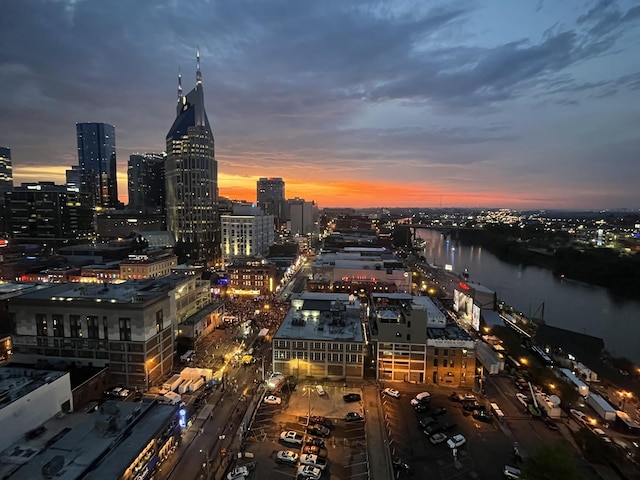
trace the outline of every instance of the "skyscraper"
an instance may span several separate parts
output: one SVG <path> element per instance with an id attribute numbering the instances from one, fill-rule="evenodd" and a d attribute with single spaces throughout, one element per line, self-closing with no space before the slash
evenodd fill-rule
<path id="1" fill-rule="evenodd" d="M 12 161 L 11 160 L 11 150 L 8 148 L 0 146 L 0 197 L 3 197 L 5 192 L 10 192 L 13 188 Z"/>
<path id="2" fill-rule="evenodd" d="M 117 180 L 116 175 L 116 157 L 115 130 L 113 126 L 105 123 L 76 123 L 79 167 L 82 171 L 82 183 L 81 190 L 88 193 L 93 206 L 104 208 L 115 208 L 118 204 Z"/>
<path id="3" fill-rule="evenodd" d="M 161 213 L 165 212 L 166 192 L 164 166 L 166 154 L 157 153 L 146 153 L 144 154 L 134 154 L 130 155 L 128 166 L 128 187 L 129 209 L 143 213 Z"/>
<path id="4" fill-rule="evenodd" d="M 282 178 L 263 178 L 258 179 L 257 186 L 257 200 L 258 204 L 266 214 L 274 216 L 277 226 L 281 224 L 284 219 L 285 187 L 285 184 Z"/>
<path id="5" fill-rule="evenodd" d="M 181 76 L 178 77 L 178 101 L 176 118 L 166 137 L 166 146 L 167 158 L 165 164 L 167 219 L 167 227 L 175 236 L 177 243 L 176 249 L 185 257 L 179 260 L 201 260 L 211 263 L 220 259 L 220 221 L 218 213 L 218 174 L 214 148 L 214 139 L 204 106 L 204 96 L 200 66 L 199 50 L 197 56 L 196 85 L 185 97 L 182 92 Z"/>

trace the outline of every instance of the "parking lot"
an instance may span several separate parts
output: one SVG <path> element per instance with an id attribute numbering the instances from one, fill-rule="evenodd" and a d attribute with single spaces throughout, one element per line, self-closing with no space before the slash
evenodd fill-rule
<path id="1" fill-rule="evenodd" d="M 327 458 L 327 468 L 322 474 L 322 479 L 364 480 L 369 478 L 365 421 L 346 422 L 345 417 L 348 412 L 356 412 L 364 416 L 362 402 L 345 402 L 342 397 L 346 393 L 355 393 L 363 395 L 359 388 L 352 388 L 347 391 L 341 386 L 324 386 L 325 394 L 320 397 L 313 386 L 298 385 L 293 392 L 284 391 L 278 395 L 282 400 L 281 405 L 269 405 L 263 402 L 258 409 L 250 429 L 253 434 L 252 441 L 247 444 L 246 451 L 253 455 L 259 474 L 256 478 L 284 479 L 296 477 L 297 467 L 276 463 L 276 456 L 279 451 L 290 450 L 300 454 L 303 446 L 282 443 L 279 438 L 282 431 L 293 431 L 304 435 L 305 442 L 314 437 L 306 434 L 307 418 L 309 413 L 313 416 L 322 416 L 331 421 L 332 426 L 330 435 L 324 439 L 325 447 L 320 450 L 320 455 Z"/>
<path id="2" fill-rule="evenodd" d="M 386 396 L 382 398 L 385 420 L 392 456 L 404 460 L 412 469 L 413 476 L 420 478 L 459 479 L 502 478 L 503 465 L 513 463 L 513 444 L 496 425 L 495 421 L 488 423 L 475 419 L 470 411 L 462 410 L 463 403 L 453 401 L 448 397 L 454 390 L 431 385 L 426 386 L 402 384 L 392 387 L 400 391 L 401 395 L 399 399 Z M 462 434 L 467 442 L 454 451 L 444 442 L 435 445 L 430 442 L 418 421 L 432 416 L 439 424 L 449 423 L 449 428 L 442 432 L 449 438 L 457 434 Z M 417 414 L 409 402 L 415 395 L 427 389 L 431 395 L 430 410 Z M 440 412 L 438 407 L 442 407 L 447 412 Z M 437 416 L 432 413 L 442 413 Z"/>

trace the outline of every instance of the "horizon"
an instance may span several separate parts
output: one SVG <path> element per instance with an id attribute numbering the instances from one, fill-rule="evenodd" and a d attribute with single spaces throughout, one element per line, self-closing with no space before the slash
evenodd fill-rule
<path id="1" fill-rule="evenodd" d="M 0 32 L 0 42 L 11 47 L 0 51 L 0 84 L 7 95 L 0 113 L 0 144 L 11 149 L 15 185 L 43 180 L 65 184 L 65 171 L 78 163 L 74 124 L 89 121 L 108 123 L 116 128 L 119 199 L 127 204 L 127 164 L 130 154 L 165 151 L 165 137 L 174 118 L 179 69 L 185 92 L 195 84 L 196 49 L 200 48 L 205 103 L 215 139 L 220 196 L 254 201 L 259 177 L 282 177 L 286 184 L 286 197 L 315 201 L 320 208 L 457 208 L 588 211 L 640 209 L 640 175 L 640 119 L 635 108 L 640 87 L 640 7 L 630 0 L 582 2 L 560 6 L 539 0 L 506 5 L 492 0 L 433 2 L 428 6 L 400 0 L 384 3 L 364 0 L 347 5 L 335 0 L 309 6 L 286 0 L 266 4 L 249 0 L 190 3 L 189 8 L 179 8 L 171 2 L 120 4 L 86 0 L 16 2 L 2 8 L 8 26 Z M 191 23 L 188 33 L 179 27 Z"/>

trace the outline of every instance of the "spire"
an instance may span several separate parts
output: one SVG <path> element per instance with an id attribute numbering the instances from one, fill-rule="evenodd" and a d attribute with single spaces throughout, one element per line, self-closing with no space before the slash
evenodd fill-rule
<path id="1" fill-rule="evenodd" d="M 196 86 L 201 85 L 202 83 L 202 75 L 200 69 L 200 57 L 199 46 L 197 49 L 197 53 L 196 57 L 197 61 L 196 82 Z"/>
<path id="2" fill-rule="evenodd" d="M 183 93 L 181 81 L 181 73 L 180 68 L 179 66 L 178 83 L 178 100 L 179 104 L 181 102 L 183 97 Z"/>

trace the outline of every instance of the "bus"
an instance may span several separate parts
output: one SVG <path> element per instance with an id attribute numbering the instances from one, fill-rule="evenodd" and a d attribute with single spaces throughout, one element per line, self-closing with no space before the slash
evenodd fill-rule
<path id="1" fill-rule="evenodd" d="M 492 414 L 501 422 L 504 420 L 504 414 L 500 408 L 497 403 L 491 403 L 490 405 Z"/>

